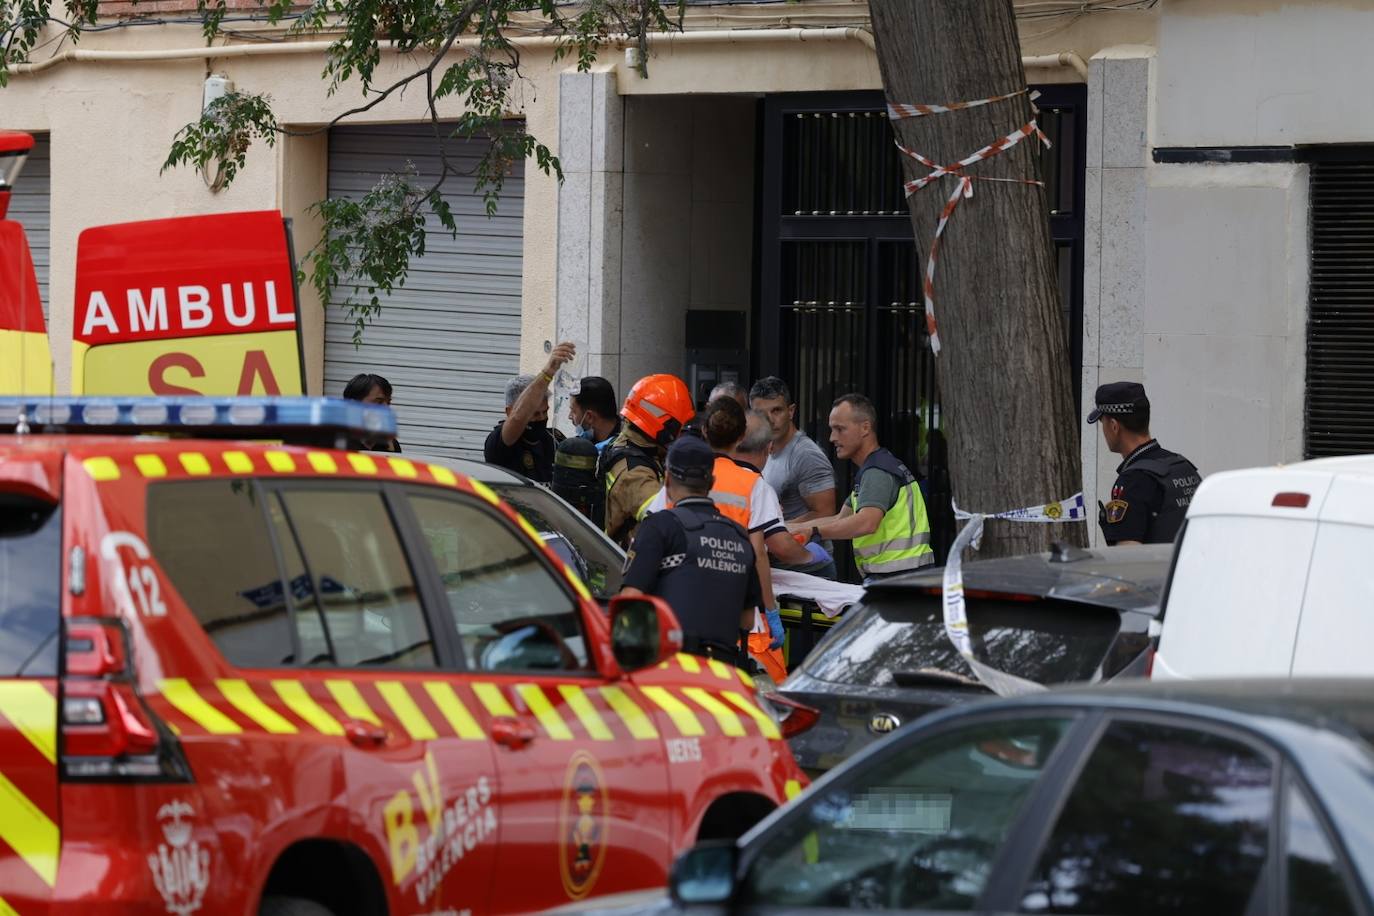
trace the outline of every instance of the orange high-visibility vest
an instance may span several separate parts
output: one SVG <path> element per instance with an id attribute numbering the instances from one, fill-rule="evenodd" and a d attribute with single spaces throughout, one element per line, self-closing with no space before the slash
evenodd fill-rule
<path id="1" fill-rule="evenodd" d="M 751 495 L 754 484 L 760 478 L 761 474 L 740 466 L 728 457 L 717 456 L 713 465 L 714 482 L 709 495 L 721 514 L 740 525 L 748 533 L 751 527 Z"/>

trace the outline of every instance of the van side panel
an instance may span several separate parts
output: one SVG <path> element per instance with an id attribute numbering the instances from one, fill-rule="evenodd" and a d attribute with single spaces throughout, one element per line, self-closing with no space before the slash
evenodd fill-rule
<path id="1" fill-rule="evenodd" d="M 1236 676 L 1287 676 L 1318 524 L 1315 520 L 1233 516 L 1190 517 L 1172 577 L 1159 648 L 1152 675 L 1154 679 L 1200 678 Z"/>
<path id="2" fill-rule="evenodd" d="M 1374 669 L 1374 585 L 1374 479 L 1363 476 L 1342 476 L 1335 478 L 1321 511 L 1321 527 L 1316 542 L 1292 665 L 1293 676 L 1374 676 Z"/>

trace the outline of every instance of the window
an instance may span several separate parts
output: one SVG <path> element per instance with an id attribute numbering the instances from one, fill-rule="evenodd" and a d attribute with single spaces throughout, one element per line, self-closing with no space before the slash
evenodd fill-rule
<path id="1" fill-rule="evenodd" d="M 864 620 L 836 630 L 824 653 L 812 653 L 802 667 L 810 675 L 825 681 L 880 686 L 928 683 L 933 672 L 966 679 L 973 689 L 982 689 L 970 668 L 946 636 L 941 597 L 914 592 L 884 593 L 849 613 Z M 967 611 L 971 636 L 980 658 L 998 669 L 1042 684 L 1089 680 L 1103 662 L 1121 623 L 1117 611 L 1085 606 L 1066 608 L 1052 601 L 1016 602 L 969 598 Z"/>
<path id="2" fill-rule="evenodd" d="M 1286 854 L 1288 911 L 1291 916 L 1341 916 L 1357 912 L 1348 893 L 1334 846 L 1303 792 L 1296 784 L 1290 784 L 1287 793 L 1287 821 Z"/>
<path id="3" fill-rule="evenodd" d="M 61 515 L 56 506 L 31 500 L 0 496 L 0 677 L 55 677 L 58 670 L 58 632 L 60 620 L 61 562 Z"/>
<path id="4" fill-rule="evenodd" d="M 314 632 L 314 621 L 306 614 L 301 619 L 302 644 L 315 653 L 332 651 L 334 664 L 345 667 L 384 666 L 403 668 L 431 667 L 437 664 L 433 640 L 424 617 L 415 583 L 381 492 L 368 489 L 317 489 L 283 490 L 281 497 L 304 559 L 323 620 L 323 633 Z"/>
<path id="5" fill-rule="evenodd" d="M 261 507 L 263 492 L 248 479 L 220 479 L 156 484 L 148 488 L 147 527 L 150 550 L 187 607 L 231 664 L 241 667 L 277 667 L 296 663 L 289 618 L 280 574 Z"/>
<path id="6" fill-rule="evenodd" d="M 469 668 L 484 670 L 543 670 L 582 671 L 590 668 L 577 605 L 543 565 L 529 544 L 505 522 L 475 504 L 448 498 L 411 494 L 410 499 L 444 585 Z"/>
<path id="7" fill-rule="evenodd" d="M 811 799 L 801 819 L 792 822 L 764 847 L 743 884 L 743 902 L 797 908 L 970 910 L 977 904 L 1000 846 L 1053 751 L 1073 721 L 1066 718 L 1042 718 L 983 724 L 912 743 L 889 745 L 889 752 Z"/>
<path id="8" fill-rule="evenodd" d="M 608 600 L 620 591 L 623 555 L 583 517 L 543 487 L 495 483 L 490 486 L 529 521 L 542 534 L 555 533 L 562 536 L 562 541 L 554 541 L 549 544 L 576 571 L 582 574 L 589 589 L 600 599 Z M 570 559 L 566 554 L 574 551 L 575 555 Z"/>
<path id="9" fill-rule="evenodd" d="M 1024 912 L 1141 914 L 1176 913 L 1242 914 L 1262 889 L 1273 800 L 1272 767 L 1267 757 L 1246 744 L 1207 732 L 1124 720 L 1111 725 L 1094 750 L 1067 801 L 1022 899 Z"/>

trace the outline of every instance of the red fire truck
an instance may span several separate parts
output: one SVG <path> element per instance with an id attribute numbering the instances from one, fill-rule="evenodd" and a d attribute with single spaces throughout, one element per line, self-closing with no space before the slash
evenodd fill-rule
<path id="1" fill-rule="evenodd" d="M 737 835 L 801 790 L 805 779 L 747 676 L 717 661 L 680 654 L 681 631 L 670 609 L 655 599 L 615 599 L 604 609 L 533 527 L 480 482 L 419 461 L 337 449 L 348 438 L 396 433 L 390 409 L 323 398 L 0 398 L 0 913 L 296 914 L 528 912 L 596 895 L 664 885 L 672 856 L 698 839 Z"/>

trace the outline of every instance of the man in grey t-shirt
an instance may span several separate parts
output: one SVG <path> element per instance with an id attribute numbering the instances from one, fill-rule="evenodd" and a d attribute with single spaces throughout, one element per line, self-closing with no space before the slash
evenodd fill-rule
<path id="1" fill-rule="evenodd" d="M 786 522 L 831 516 L 836 512 L 836 490 L 832 466 L 824 450 L 795 426 L 795 407 L 788 386 L 780 379 L 772 376 L 756 381 L 750 392 L 751 407 L 767 416 L 774 437 L 769 459 L 763 470 L 763 477 L 778 493 Z"/>

